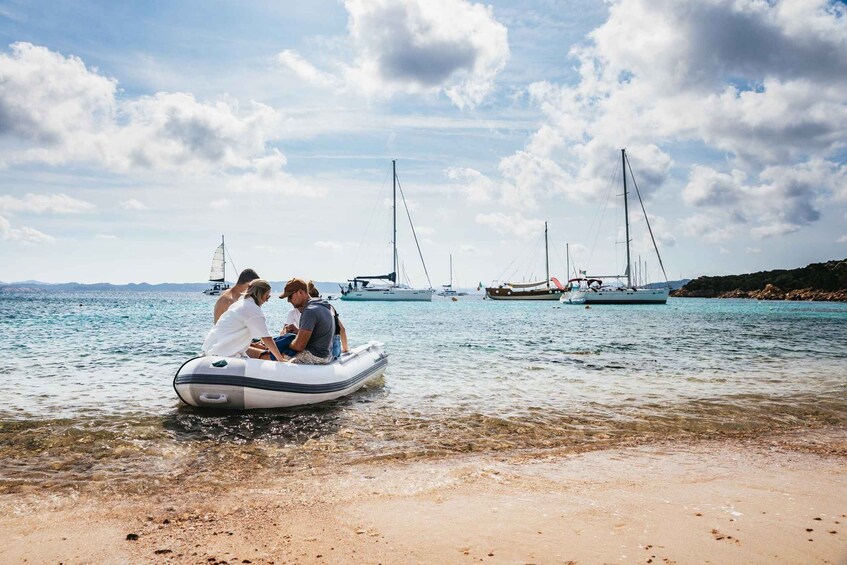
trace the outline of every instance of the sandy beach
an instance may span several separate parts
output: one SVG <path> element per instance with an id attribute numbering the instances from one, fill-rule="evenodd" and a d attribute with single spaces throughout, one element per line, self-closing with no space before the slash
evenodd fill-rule
<path id="1" fill-rule="evenodd" d="M 300 470 L 257 469 L 249 478 L 210 488 L 191 482 L 154 489 L 147 495 L 68 491 L 48 493 L 25 489 L 2 497 L 0 562 L 6 563 L 473 563 L 847 563 L 847 430 L 826 428 L 752 439 L 661 443 L 580 453 L 515 453 L 412 460 L 373 461 Z"/>

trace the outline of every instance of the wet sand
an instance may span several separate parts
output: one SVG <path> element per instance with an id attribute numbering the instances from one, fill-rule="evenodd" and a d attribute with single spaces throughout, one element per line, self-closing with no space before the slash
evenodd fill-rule
<path id="1" fill-rule="evenodd" d="M 251 479 L 212 489 L 191 481 L 163 486 L 146 495 L 28 489 L 0 496 L 0 562 L 5 563 L 447 563 L 847 563 L 847 430 L 827 429 L 754 439 L 662 443 L 581 453 L 519 453 L 471 455 L 432 459 L 374 461 L 309 469 L 257 470 Z"/>

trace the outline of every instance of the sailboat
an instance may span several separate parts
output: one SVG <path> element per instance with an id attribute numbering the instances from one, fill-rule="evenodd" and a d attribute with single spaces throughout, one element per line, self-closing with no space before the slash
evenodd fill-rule
<path id="1" fill-rule="evenodd" d="M 230 288 L 230 285 L 225 282 L 225 267 L 226 263 L 225 256 L 225 246 L 224 237 L 222 234 L 222 242 L 216 249 L 213 255 L 209 281 L 213 283 L 211 287 L 202 292 L 207 295 L 219 295 Z"/>
<path id="2" fill-rule="evenodd" d="M 449 257 L 450 273 L 450 280 L 449 284 L 442 285 L 442 290 L 438 292 L 438 296 L 447 297 L 452 297 L 465 296 L 468 294 L 465 292 L 461 292 L 453 289 L 452 282 L 453 282 L 452 275 L 452 253 Z"/>
<path id="3" fill-rule="evenodd" d="M 431 302 L 434 292 L 433 288 L 423 289 L 415 289 L 403 284 L 398 284 L 397 274 L 398 270 L 397 239 L 397 183 L 396 160 L 392 160 L 393 186 L 393 203 L 392 207 L 393 219 L 393 263 L 391 272 L 383 275 L 371 275 L 357 276 L 349 280 L 346 286 L 341 286 L 342 300 L 349 301 L 426 301 Z M 385 281 L 374 285 L 373 281 Z M 416 234 L 414 239 L 417 245 Z M 414 226 L 412 230 L 414 235 Z M 424 271 L 426 267 L 424 263 Z"/>
<path id="4" fill-rule="evenodd" d="M 623 190 L 626 248 L 626 270 L 624 275 L 594 275 L 590 276 L 584 271 L 580 271 L 580 276 L 569 280 L 566 292 L 562 293 L 560 300 L 562 303 L 577 304 L 666 304 L 670 288 L 640 288 L 633 285 L 631 264 L 629 219 L 628 208 L 627 169 L 628 161 L 625 150 L 621 148 L 621 154 L 623 174 Z M 633 181 L 660 265 L 664 274 L 664 267 L 639 193 L 633 177 Z M 626 279 L 626 285 L 615 286 L 605 285 L 602 280 L 610 278 L 620 280 Z"/>
<path id="5" fill-rule="evenodd" d="M 564 289 L 560 282 L 555 278 L 550 278 L 549 271 L 548 235 L 547 222 L 545 222 L 544 236 L 545 248 L 545 260 L 546 276 L 545 280 L 525 283 L 508 282 L 495 287 L 486 287 L 486 298 L 494 300 L 558 300 Z M 552 281 L 556 287 L 550 285 Z"/>

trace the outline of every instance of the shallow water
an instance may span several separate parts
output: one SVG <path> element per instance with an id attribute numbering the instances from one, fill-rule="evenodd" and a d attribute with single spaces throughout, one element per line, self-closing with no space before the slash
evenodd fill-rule
<path id="1" fill-rule="evenodd" d="M 148 481 L 205 471 L 215 460 L 263 465 L 317 465 L 377 458 L 428 457 L 460 452 L 571 449 L 683 437 L 698 438 L 847 423 L 847 304 L 721 300 L 671 299 L 666 306 L 613 306 L 585 308 L 548 303 L 493 302 L 470 296 L 455 302 L 437 298 L 430 304 L 336 303 L 353 345 L 370 340 L 383 341 L 390 360 L 384 379 L 347 398 L 313 407 L 248 413 L 208 412 L 181 405 L 172 388 L 173 374 L 186 359 L 195 355 L 210 324 L 214 298 L 192 293 L 74 293 L 0 294 L 0 375 L 5 385 L 0 417 L 0 488 L 15 489 L 27 485 L 64 485 L 103 480 L 113 486 L 126 482 L 143 491 Z M 289 305 L 277 299 L 264 307 L 271 327 L 281 326 Z"/>

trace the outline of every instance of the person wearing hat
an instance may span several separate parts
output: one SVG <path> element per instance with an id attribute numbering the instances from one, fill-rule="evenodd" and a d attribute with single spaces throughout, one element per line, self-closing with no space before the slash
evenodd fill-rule
<path id="1" fill-rule="evenodd" d="M 333 359 L 331 348 L 333 337 L 336 332 L 336 326 L 332 309 L 328 302 L 318 297 L 310 296 L 308 283 L 301 278 L 293 278 L 287 282 L 280 297 L 287 300 L 296 309 L 300 312 L 299 328 L 294 339 L 282 354 L 294 353 L 292 361 L 301 364 L 329 364 Z"/>
<path id="2" fill-rule="evenodd" d="M 271 336 L 261 307 L 271 298 L 271 286 L 266 280 L 254 279 L 249 284 L 242 297 L 227 309 L 207 334 L 202 347 L 203 354 L 227 357 L 260 357 L 260 353 L 250 344 L 253 338 L 260 339 L 270 351 L 271 354 L 282 356 Z"/>

